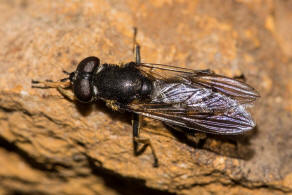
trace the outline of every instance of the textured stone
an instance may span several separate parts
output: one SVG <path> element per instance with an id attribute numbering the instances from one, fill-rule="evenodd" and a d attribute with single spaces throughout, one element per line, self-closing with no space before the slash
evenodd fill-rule
<path id="1" fill-rule="evenodd" d="M 0 0 L 0 7 L 0 158 L 0 194 L 10 193 L 47 194 L 145 194 L 153 193 L 162 194 L 174 193 L 185 194 L 277 194 L 292 193 L 292 92 L 291 27 L 291 4 L 284 0 L 230 1 L 184 1 L 180 0 L 166 1 L 70 1 Z M 88 56 L 98 56 L 103 62 L 114 63 L 133 61 L 132 46 L 133 26 L 139 29 L 138 40 L 142 47 L 142 60 L 146 62 L 162 63 L 197 69 L 209 68 L 220 74 L 231 76 L 245 75 L 248 83 L 260 91 L 261 97 L 250 110 L 257 123 L 256 129 L 250 135 L 221 137 L 208 135 L 204 141 L 196 145 L 194 138 L 168 129 L 160 122 L 149 119 L 144 120 L 142 135 L 150 138 L 156 150 L 160 163 L 160 168 L 152 168 L 153 160 L 149 149 L 139 157 L 133 156 L 132 145 L 131 114 L 110 111 L 101 101 L 91 105 L 86 105 L 66 100 L 54 89 L 39 89 L 31 88 L 31 80 L 60 79 L 64 77 L 62 70 L 73 71 L 79 61 Z"/>

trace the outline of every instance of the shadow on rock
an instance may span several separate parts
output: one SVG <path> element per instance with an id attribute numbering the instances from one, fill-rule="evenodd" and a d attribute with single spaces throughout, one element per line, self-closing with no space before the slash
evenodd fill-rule
<path id="1" fill-rule="evenodd" d="M 91 103 L 84 103 L 76 101 L 72 103 L 74 103 L 76 107 L 76 108 L 81 115 L 83 116 L 87 116 L 91 114 L 93 110 L 98 110 L 109 116 L 113 120 L 117 120 L 130 124 L 131 122 L 131 113 L 127 112 L 124 112 L 114 111 L 106 106 L 104 102 L 102 101 L 98 101 Z"/>
<path id="2" fill-rule="evenodd" d="M 179 131 L 175 128 L 165 125 L 171 134 L 175 137 L 181 142 L 186 144 L 189 146 L 200 149 L 204 149 L 213 152 L 217 154 L 240 159 L 247 160 L 251 159 L 254 155 L 254 150 L 251 148 L 250 139 L 256 136 L 258 131 L 257 126 L 250 132 L 246 134 L 238 135 L 219 135 L 207 134 L 199 132 L 195 132 L 194 130 L 179 128 Z"/>
<path id="3" fill-rule="evenodd" d="M 256 136 L 258 131 L 257 126 L 251 131 L 245 134 L 237 135 L 219 135 L 207 134 L 188 129 L 181 128 L 177 127 L 173 127 L 166 124 L 165 125 L 171 134 L 175 137 L 181 142 L 186 144 L 192 147 L 203 149 L 213 152 L 217 154 L 239 159 L 248 160 L 252 158 L 254 154 L 254 152 L 250 145 L 250 139 Z M 92 111 L 96 109 L 104 113 L 110 117 L 113 121 L 118 120 L 130 124 L 131 120 L 131 113 L 127 112 L 120 112 L 114 111 L 107 107 L 103 101 L 99 101 L 89 104 L 78 102 L 74 102 L 79 113 L 84 116 L 88 116 Z"/>

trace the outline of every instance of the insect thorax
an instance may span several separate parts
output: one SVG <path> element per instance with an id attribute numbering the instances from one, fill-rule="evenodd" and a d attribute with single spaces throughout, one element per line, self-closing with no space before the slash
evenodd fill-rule
<path id="1" fill-rule="evenodd" d="M 147 78 L 143 75 L 141 73 L 138 69 L 132 66 L 126 65 L 121 67 L 114 65 L 107 64 L 103 64 L 100 70 L 93 78 L 93 84 L 97 92 L 97 97 L 110 100 L 115 100 L 121 103 L 129 103 L 136 99 L 142 99 L 148 97 L 152 89 L 152 82 Z"/>

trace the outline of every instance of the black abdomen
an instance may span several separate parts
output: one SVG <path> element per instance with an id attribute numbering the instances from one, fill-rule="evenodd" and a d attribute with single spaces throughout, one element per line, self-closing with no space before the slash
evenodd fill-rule
<path id="1" fill-rule="evenodd" d="M 123 67 L 119 67 L 115 65 L 104 64 L 102 68 L 94 77 L 94 85 L 97 89 L 97 93 L 98 97 L 110 100 L 116 100 L 121 103 L 129 103 L 136 99 L 143 99 L 148 97 L 151 92 L 152 88 L 152 82 L 142 74 L 139 70 L 135 68 L 135 64 L 131 63 Z"/>

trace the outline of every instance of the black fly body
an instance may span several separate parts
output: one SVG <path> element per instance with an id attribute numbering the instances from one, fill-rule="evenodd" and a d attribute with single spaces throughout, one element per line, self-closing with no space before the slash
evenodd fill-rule
<path id="1" fill-rule="evenodd" d="M 70 73 L 63 71 L 70 76 L 57 82 L 47 81 L 43 82 L 37 81 L 32 81 L 32 86 L 42 88 L 56 88 L 65 96 L 73 100 L 77 100 L 83 102 L 91 102 L 99 100 L 105 101 L 107 106 L 116 111 L 125 111 L 133 113 L 133 121 L 132 119 L 133 132 L 134 154 L 137 155 L 148 146 L 150 146 L 154 159 L 154 166 L 158 166 L 158 159 L 150 140 L 139 136 L 140 120 L 141 115 L 162 121 L 169 125 L 186 128 L 190 131 L 199 131 L 207 133 L 224 135 L 241 134 L 254 128 L 255 124 L 247 110 L 246 107 L 256 100 L 259 96 L 255 89 L 244 82 L 216 74 L 209 70 L 195 70 L 160 64 L 142 63 L 140 60 L 140 48 L 136 41 L 136 29 L 135 31 L 134 41 L 135 47 L 136 61 L 125 64 L 121 66 L 110 64 L 100 64 L 100 60 L 95 57 L 88 57 L 81 61 L 77 67 L 76 71 Z M 143 147 L 139 149 L 138 144 L 143 144 Z M 72 91 L 64 90 L 71 87 Z"/>

